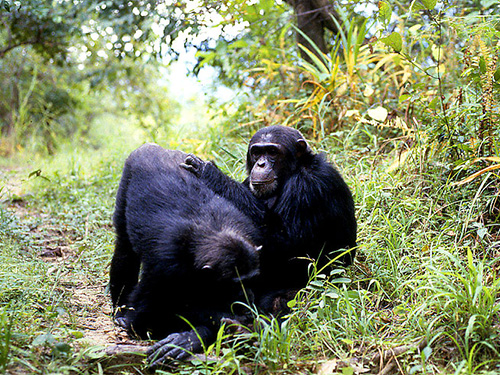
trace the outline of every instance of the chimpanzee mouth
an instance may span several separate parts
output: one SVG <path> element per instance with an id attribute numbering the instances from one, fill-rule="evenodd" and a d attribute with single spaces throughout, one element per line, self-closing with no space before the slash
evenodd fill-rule
<path id="1" fill-rule="evenodd" d="M 270 180 L 262 181 L 258 181 L 256 182 L 252 181 L 249 186 L 251 191 L 254 195 L 255 196 L 259 198 L 264 198 L 272 196 L 275 193 L 278 186 L 277 179 L 272 179 Z"/>
<path id="2" fill-rule="evenodd" d="M 274 178 L 272 179 L 264 180 L 252 181 L 251 184 L 253 185 L 257 185 L 257 186 L 261 185 L 265 185 L 270 184 L 276 181 L 276 179 Z"/>

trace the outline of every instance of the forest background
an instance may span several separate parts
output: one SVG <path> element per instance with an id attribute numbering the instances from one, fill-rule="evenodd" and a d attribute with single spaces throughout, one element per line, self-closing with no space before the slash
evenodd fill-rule
<path id="1" fill-rule="evenodd" d="M 326 275 L 313 271 L 309 285 L 290 304 L 293 313 L 283 322 L 259 316 L 261 330 L 232 337 L 222 330 L 216 343 L 206 349 L 208 357 L 157 371 L 166 374 L 266 373 L 495 374 L 500 373 L 500 231 L 500 61 L 500 5 L 494 0 L 335 1 L 319 0 L 188 1 L 116 0 L 0 0 L 0 373 L 81 374 L 146 374 L 141 355 L 110 358 L 102 348 L 128 340 L 113 326 L 106 286 L 113 245 L 112 210 L 124 158 L 136 147 L 147 140 L 213 160 L 232 177 L 243 180 L 247 140 L 256 129 L 273 123 L 300 128 L 315 151 L 324 152 L 342 173 L 354 193 L 359 227 L 357 260 L 352 267 Z"/>

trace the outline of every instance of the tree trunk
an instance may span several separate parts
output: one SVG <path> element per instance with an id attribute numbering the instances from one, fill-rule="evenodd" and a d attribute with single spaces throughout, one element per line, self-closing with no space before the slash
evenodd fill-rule
<path id="1" fill-rule="evenodd" d="M 340 32 L 332 17 L 340 21 L 340 17 L 333 8 L 333 4 L 328 0 L 284 0 L 293 7 L 297 20 L 297 27 L 301 32 L 297 32 L 297 42 L 303 46 L 315 55 L 320 56 L 319 51 L 326 54 L 327 50 L 325 39 L 325 27 L 335 33 Z M 309 55 L 304 51 L 301 50 L 301 55 L 306 61 L 311 62 Z"/>

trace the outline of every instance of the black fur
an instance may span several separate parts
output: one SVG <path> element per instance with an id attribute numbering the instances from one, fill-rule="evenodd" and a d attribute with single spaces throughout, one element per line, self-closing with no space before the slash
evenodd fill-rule
<path id="1" fill-rule="evenodd" d="M 344 250 L 356 247 L 356 223 L 353 198 L 348 187 L 339 173 L 326 159 L 323 154 L 316 154 L 311 151 L 300 132 L 291 128 L 280 126 L 271 126 L 258 131 L 251 139 L 247 159 L 247 169 L 249 176 L 243 183 L 239 183 L 226 176 L 212 163 L 206 163 L 192 156 L 187 158 L 185 168 L 199 176 L 213 191 L 229 200 L 239 209 L 261 225 L 264 237 L 263 249 L 260 260 L 261 273 L 253 290 L 259 298 L 258 305 L 264 311 L 278 313 L 286 306 L 286 302 L 295 291 L 305 286 L 309 277 L 310 260 L 317 260 L 320 268 L 327 263 L 331 257 L 339 257 L 339 263 L 345 266 L 351 265 L 355 255 L 355 248 L 345 255 L 339 256 Z M 259 194 L 259 185 L 252 186 L 252 178 L 263 180 L 276 180 Z M 251 152 L 252 147 L 261 149 Z M 256 167 L 257 158 L 261 165 Z"/>
<path id="2" fill-rule="evenodd" d="M 222 317 L 230 315 L 231 303 L 243 297 L 241 282 L 258 274 L 258 255 L 255 245 L 258 241 L 258 233 L 250 220 L 225 199 L 217 195 L 193 175 L 179 166 L 187 156 L 179 151 L 170 151 L 153 144 L 146 144 L 132 153 L 126 161 L 117 195 L 114 222 L 116 233 L 116 245 L 110 271 L 110 291 L 116 319 L 131 335 L 143 338 L 164 339 L 152 348 L 150 353 L 159 363 L 169 358 L 179 359 L 188 355 L 184 350 L 171 347 L 175 345 L 194 352 L 202 350 L 202 345 L 196 334 L 206 343 L 214 339 Z M 185 317 L 195 328 L 194 332 L 180 316 Z"/>

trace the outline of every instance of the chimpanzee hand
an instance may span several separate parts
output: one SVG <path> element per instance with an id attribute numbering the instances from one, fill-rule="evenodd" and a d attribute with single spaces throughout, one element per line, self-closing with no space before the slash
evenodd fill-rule
<path id="1" fill-rule="evenodd" d="M 159 341 L 149 348 L 147 352 L 147 360 L 152 368 L 169 362 L 173 360 L 181 360 L 186 358 L 195 353 L 202 351 L 202 345 L 195 331 L 187 331 L 185 332 L 175 333 L 171 334 L 164 339 Z"/>
<path id="2" fill-rule="evenodd" d="M 125 306 L 121 306 L 123 307 L 118 307 L 114 313 L 113 320 L 114 318 L 114 323 L 119 326 L 126 329 L 128 328 L 128 321 L 129 321 L 126 315 L 127 310 Z"/>
<path id="3" fill-rule="evenodd" d="M 197 177 L 200 177 L 205 167 L 206 164 L 207 163 L 198 157 L 192 154 L 188 154 L 185 160 L 185 162 L 180 164 L 181 167 L 187 170 L 192 173 Z"/>

